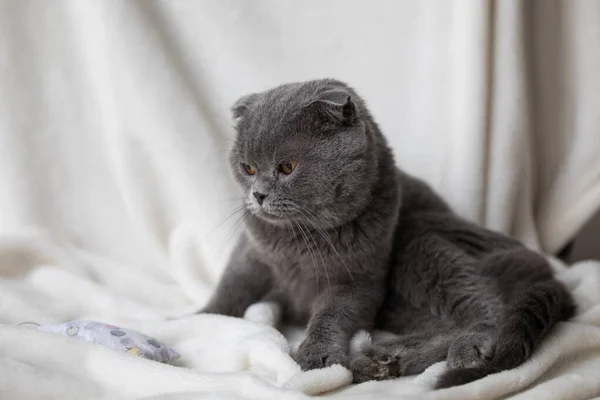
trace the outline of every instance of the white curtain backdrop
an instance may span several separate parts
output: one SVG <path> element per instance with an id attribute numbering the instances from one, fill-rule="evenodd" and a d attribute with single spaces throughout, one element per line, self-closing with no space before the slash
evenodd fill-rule
<path id="1" fill-rule="evenodd" d="M 461 215 L 512 235 L 545 252 L 557 252 L 600 207 L 600 0 L 551 1 L 483 0 L 370 1 L 212 0 L 180 1 L 0 0 L 0 323 L 15 324 L 26 320 L 49 322 L 85 317 L 140 325 L 159 336 L 168 324 L 162 319 L 190 313 L 203 304 L 223 268 L 237 231 L 238 213 L 222 223 L 238 205 L 239 191 L 231 178 L 225 158 L 233 136 L 228 108 L 239 96 L 282 83 L 322 77 L 337 77 L 353 85 L 365 98 L 394 148 L 399 166 L 427 180 L 444 195 Z M 206 325 L 198 322 L 174 342 L 182 354 L 201 345 L 193 340 Z M 29 387 L 16 378 L 10 385 L 0 381 L 0 387 L 17 393 Z M 15 339 L 18 331 L 7 327 L 1 337 Z M 230 370 L 255 370 L 252 362 Z M 36 362 L 22 359 L 37 372 Z M 210 371 L 210 362 L 197 371 Z M 132 388 L 132 398 L 143 396 Z M 196 362 L 192 355 L 183 364 Z M 102 389 L 107 382 L 93 382 Z"/>

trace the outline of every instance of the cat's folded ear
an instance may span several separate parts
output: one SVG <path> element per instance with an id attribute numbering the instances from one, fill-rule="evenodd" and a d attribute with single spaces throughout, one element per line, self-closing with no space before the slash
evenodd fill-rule
<path id="1" fill-rule="evenodd" d="M 317 108 L 319 112 L 328 117 L 333 121 L 345 126 L 352 125 L 356 122 L 357 116 L 357 110 L 350 93 L 342 89 L 333 89 L 320 93 L 316 99 L 310 102 L 308 106 Z"/>
<path id="2" fill-rule="evenodd" d="M 252 94 L 246 95 L 237 100 L 231 108 L 232 115 L 234 120 L 237 120 L 243 117 L 253 106 L 257 101 L 260 95 L 255 93 L 256 94 Z"/>

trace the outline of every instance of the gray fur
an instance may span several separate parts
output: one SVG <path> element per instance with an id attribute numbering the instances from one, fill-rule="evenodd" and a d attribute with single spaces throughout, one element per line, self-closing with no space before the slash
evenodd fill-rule
<path id="1" fill-rule="evenodd" d="M 555 323 L 572 315 L 574 307 L 569 293 L 554 279 L 545 258 L 504 235 L 483 228 L 458 217 L 428 185 L 396 168 L 391 150 L 361 98 L 349 86 L 336 80 L 329 79 L 283 85 L 265 92 L 245 96 L 232 108 L 239 132 L 229 160 L 235 177 L 246 194 L 247 228 L 236 247 L 217 290 L 203 312 L 242 316 L 248 305 L 266 298 L 281 302 L 287 322 L 308 324 L 307 336 L 295 356 L 304 370 L 340 363 L 352 367 L 356 382 L 419 373 L 435 362 L 447 359 L 450 369 L 438 382 L 439 388 L 461 384 L 523 363 Z M 397 333 L 397 338 L 375 344 L 356 360 L 348 360 L 349 340 L 357 330 L 377 328 Z M 296 169 L 287 176 L 280 171 L 279 163 L 296 161 Z M 248 176 L 241 163 L 254 167 L 257 173 Z M 260 206 L 253 192 L 268 195 Z"/>

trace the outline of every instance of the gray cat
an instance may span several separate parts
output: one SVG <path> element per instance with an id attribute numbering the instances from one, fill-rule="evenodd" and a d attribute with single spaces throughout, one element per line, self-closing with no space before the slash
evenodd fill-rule
<path id="1" fill-rule="evenodd" d="M 555 280 L 545 258 L 512 239 L 459 218 L 427 184 L 398 170 L 386 141 L 361 98 L 349 86 L 337 80 L 328 79 L 282 85 L 268 91 L 243 97 L 232 107 L 238 133 L 230 158 L 231 167 L 245 194 L 247 229 L 239 240 L 215 294 L 203 312 L 241 317 L 248 306 L 262 299 L 274 299 L 283 305 L 286 322 L 308 324 L 306 337 L 294 357 L 304 370 L 343 363 L 352 369 L 355 382 L 386 379 L 419 373 L 437 361 L 447 360 L 449 369 L 437 383 L 437 388 L 458 385 L 522 364 L 555 324 L 574 315 L 574 302 L 562 284 Z M 395 333 L 396 338 L 372 345 L 359 358 L 349 361 L 349 340 L 357 330 L 377 328 Z"/>

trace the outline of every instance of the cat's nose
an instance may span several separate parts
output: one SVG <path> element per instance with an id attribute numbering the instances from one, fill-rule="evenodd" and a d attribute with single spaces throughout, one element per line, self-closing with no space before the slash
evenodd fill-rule
<path id="1" fill-rule="evenodd" d="M 253 192 L 253 194 L 260 206 L 261 205 L 262 205 L 264 200 L 267 196 L 268 195 L 257 192 Z"/>

